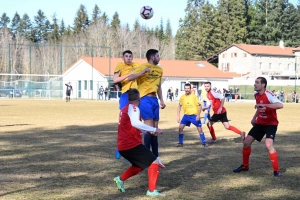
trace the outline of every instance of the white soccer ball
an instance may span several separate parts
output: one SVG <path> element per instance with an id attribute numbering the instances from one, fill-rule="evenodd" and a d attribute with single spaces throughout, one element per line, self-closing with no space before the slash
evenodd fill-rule
<path id="1" fill-rule="evenodd" d="M 140 11 L 140 14 L 142 18 L 147 20 L 148 19 L 152 18 L 154 13 L 153 9 L 151 8 L 153 7 L 147 6 L 143 6 Z"/>

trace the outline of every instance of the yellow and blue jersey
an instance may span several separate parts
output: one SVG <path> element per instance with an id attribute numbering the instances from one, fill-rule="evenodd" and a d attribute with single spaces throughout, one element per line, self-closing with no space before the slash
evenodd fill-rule
<path id="1" fill-rule="evenodd" d="M 190 95 L 185 95 L 187 94 L 182 95 L 180 98 L 179 104 L 183 107 L 184 113 L 186 115 L 198 115 L 199 111 L 199 107 L 201 104 L 197 96 L 196 95 L 191 93 Z"/>
<path id="2" fill-rule="evenodd" d="M 134 74 L 136 74 L 142 72 L 145 68 L 149 68 L 151 70 L 150 71 L 140 76 L 137 80 L 138 89 L 140 93 L 140 97 L 142 97 L 150 93 L 154 93 L 153 92 L 157 93 L 158 87 L 160 86 L 163 73 L 163 69 L 160 67 L 156 65 L 153 65 L 148 63 L 144 63 L 144 64 L 139 65 L 134 72 Z"/>
<path id="3" fill-rule="evenodd" d="M 121 77 L 128 74 L 135 70 L 139 65 L 140 64 L 136 62 L 132 62 L 132 63 L 128 65 L 123 62 L 119 62 L 115 68 L 114 73 L 119 73 Z M 130 89 L 131 88 L 138 88 L 136 80 L 130 81 L 129 82 L 127 78 L 121 82 L 122 88 L 122 93 L 124 93 Z"/>

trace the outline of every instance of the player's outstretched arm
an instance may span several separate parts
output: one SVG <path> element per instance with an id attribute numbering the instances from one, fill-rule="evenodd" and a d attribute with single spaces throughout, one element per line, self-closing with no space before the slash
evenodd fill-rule
<path id="1" fill-rule="evenodd" d="M 129 74 L 122 76 L 120 76 L 120 73 L 115 73 L 113 78 L 113 82 L 116 83 L 117 83 L 121 82 L 127 78 L 132 74 L 130 72 Z"/>
<path id="2" fill-rule="evenodd" d="M 150 69 L 149 68 L 145 68 L 144 70 L 138 73 L 134 74 L 130 74 L 128 78 L 129 81 L 134 80 L 138 78 L 142 75 L 150 71 Z"/>
<path id="3" fill-rule="evenodd" d="M 140 130 L 145 131 L 152 132 L 156 132 L 156 128 L 149 126 L 140 121 L 140 111 L 138 107 L 134 105 L 130 104 L 128 109 L 128 113 L 130 120 L 132 126 Z"/>

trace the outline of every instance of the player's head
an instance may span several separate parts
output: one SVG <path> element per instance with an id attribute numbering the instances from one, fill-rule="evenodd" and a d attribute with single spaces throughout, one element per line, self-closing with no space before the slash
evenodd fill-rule
<path id="1" fill-rule="evenodd" d="M 129 103 L 133 103 L 138 106 L 140 102 L 140 94 L 138 90 L 134 88 L 132 88 L 128 90 L 128 99 Z"/>
<path id="2" fill-rule="evenodd" d="M 133 59 L 133 55 L 131 51 L 129 50 L 125 50 L 127 51 L 124 51 L 122 55 L 123 55 L 123 60 L 125 64 L 131 64 Z"/>
<path id="3" fill-rule="evenodd" d="M 261 91 L 265 90 L 267 86 L 267 80 L 263 77 L 259 77 L 255 80 L 254 89 L 254 90 L 258 92 Z"/>
<path id="4" fill-rule="evenodd" d="M 186 95 L 192 94 L 191 93 L 191 84 L 187 83 L 184 85 L 184 90 Z"/>
<path id="5" fill-rule="evenodd" d="M 159 55 L 158 50 L 154 49 L 149 49 L 146 53 L 146 57 L 149 63 L 152 64 L 156 65 L 158 64 L 160 60 L 160 56 Z"/>
<path id="6" fill-rule="evenodd" d="M 211 88 L 211 82 L 205 82 L 204 85 L 205 90 L 208 92 L 210 92 Z"/>

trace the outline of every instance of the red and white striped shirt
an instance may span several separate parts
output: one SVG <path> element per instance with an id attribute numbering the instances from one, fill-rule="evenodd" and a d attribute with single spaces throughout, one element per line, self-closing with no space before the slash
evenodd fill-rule
<path id="1" fill-rule="evenodd" d="M 216 113 L 217 115 L 217 112 L 221 105 L 222 104 L 221 101 L 224 97 L 223 95 L 213 90 L 209 90 L 211 91 L 207 92 L 207 99 L 209 100 L 209 104 L 211 105 L 215 115 Z M 226 111 L 225 107 L 223 107 L 221 113 L 225 113 Z"/>
<path id="2" fill-rule="evenodd" d="M 141 121 L 140 111 L 138 107 L 133 104 L 127 104 L 120 112 L 119 118 L 118 133 L 117 143 L 118 149 L 119 151 L 126 150 L 130 149 L 141 144 L 142 144 L 142 134 L 141 130 L 144 131 L 155 132 L 156 128 L 149 126 L 145 124 Z"/>
<path id="3" fill-rule="evenodd" d="M 256 120 L 256 124 L 265 125 L 278 125 L 278 121 L 277 116 L 276 109 L 268 108 L 269 107 L 258 108 L 258 114 Z M 267 90 L 261 95 L 257 92 L 254 93 L 254 96 L 256 100 L 256 104 L 265 104 L 282 103 L 273 93 Z"/>

